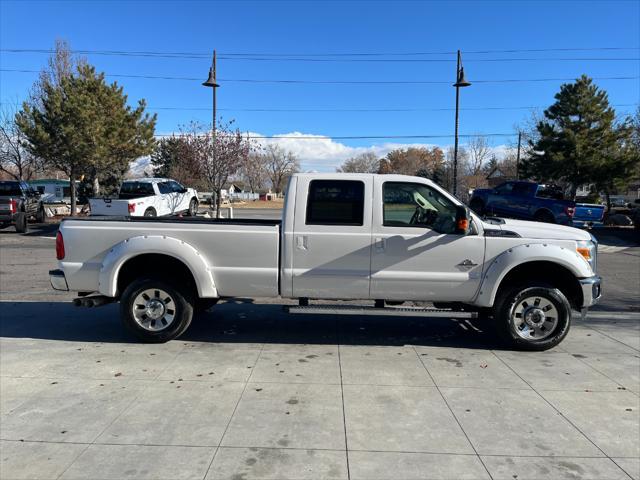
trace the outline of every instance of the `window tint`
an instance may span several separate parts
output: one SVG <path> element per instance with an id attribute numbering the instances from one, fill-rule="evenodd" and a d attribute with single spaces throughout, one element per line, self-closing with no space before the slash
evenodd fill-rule
<path id="1" fill-rule="evenodd" d="M 173 181 L 169 181 L 171 182 L 167 182 L 172 192 L 181 193 L 183 189 L 183 186 L 178 183 L 179 182 Z"/>
<path id="2" fill-rule="evenodd" d="M 364 183 L 360 181 L 326 180 L 314 180 L 310 182 L 306 214 L 306 224 L 327 225 L 363 225 L 364 197 Z"/>
<path id="3" fill-rule="evenodd" d="M 154 195 L 153 185 L 148 182 L 142 182 L 132 181 L 130 182 L 124 182 L 121 187 L 119 197 L 121 199 L 129 199 L 145 197 Z"/>
<path id="4" fill-rule="evenodd" d="M 11 181 L 7 182 L 0 182 L 0 195 L 5 196 L 21 196 L 22 194 L 19 182 L 14 182 Z"/>
<path id="5" fill-rule="evenodd" d="M 502 195 L 507 195 L 511 194 L 513 187 L 513 183 L 508 182 L 500 185 L 495 188 L 496 192 Z"/>
<path id="6" fill-rule="evenodd" d="M 557 186 L 553 185 L 539 185 L 536 194 L 537 197 L 542 198 L 548 198 L 552 199 L 563 200 L 564 196 L 561 188 Z"/>
<path id="7" fill-rule="evenodd" d="M 523 183 L 518 183 L 513 186 L 512 194 L 514 195 L 523 196 L 529 196 L 533 193 L 533 189 L 534 185 L 533 184 Z"/>
<path id="8" fill-rule="evenodd" d="M 449 199 L 433 188 L 427 185 L 401 182 L 385 182 L 383 186 L 383 225 L 394 227 L 417 227 L 430 228 L 440 233 L 456 233 L 456 205 Z"/>
<path id="9" fill-rule="evenodd" d="M 158 188 L 160 194 L 167 194 L 172 193 L 172 190 L 168 182 L 162 182 L 157 184 Z"/>

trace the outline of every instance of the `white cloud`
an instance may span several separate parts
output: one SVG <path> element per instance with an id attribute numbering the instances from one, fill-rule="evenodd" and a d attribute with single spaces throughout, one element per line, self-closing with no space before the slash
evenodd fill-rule
<path id="1" fill-rule="evenodd" d="M 295 154 L 301 160 L 301 170 L 308 172 L 333 172 L 348 158 L 367 152 L 372 152 L 381 158 L 393 149 L 415 147 L 424 147 L 431 148 L 437 146 L 445 150 L 451 145 L 445 144 L 440 145 L 429 143 L 406 143 L 388 142 L 357 147 L 350 146 L 326 136 L 304 133 L 295 131 L 276 135 L 272 138 L 266 139 L 257 139 L 256 142 L 261 145 L 275 144 Z M 131 163 L 130 176 L 140 176 L 150 169 L 150 157 L 142 157 Z M 492 153 L 501 158 L 506 154 L 510 147 L 503 145 L 491 147 Z M 246 132 L 251 136 L 261 136 L 261 134 L 254 132 Z M 460 144 L 464 148 L 464 141 Z"/>

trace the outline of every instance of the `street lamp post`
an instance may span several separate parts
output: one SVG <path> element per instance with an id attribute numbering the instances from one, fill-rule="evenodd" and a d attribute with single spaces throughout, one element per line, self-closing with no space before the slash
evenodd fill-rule
<path id="1" fill-rule="evenodd" d="M 456 89 L 455 123 L 454 148 L 453 171 L 453 194 L 457 196 L 457 176 L 458 154 L 458 140 L 459 118 L 459 92 L 460 88 L 469 86 L 472 84 L 466 80 L 464 73 L 464 69 L 462 66 L 460 49 L 457 52 L 457 60 L 456 81 L 453 85 Z"/>
<path id="2" fill-rule="evenodd" d="M 213 95 L 212 114 L 212 140 L 213 144 L 212 149 L 213 161 L 215 165 L 217 158 L 216 126 L 216 120 L 217 114 L 216 107 L 217 109 L 216 100 L 216 90 L 220 85 L 216 83 L 216 50 L 214 49 L 213 53 L 212 66 L 210 67 L 208 79 L 202 83 L 203 86 L 212 88 Z M 217 206 L 219 201 L 216 197 L 216 210 L 218 210 Z M 216 212 L 216 216 L 218 216 L 220 212 Z"/>

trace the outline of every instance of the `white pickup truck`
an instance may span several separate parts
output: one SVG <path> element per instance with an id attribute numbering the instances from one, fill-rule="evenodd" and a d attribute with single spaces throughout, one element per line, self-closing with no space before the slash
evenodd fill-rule
<path id="1" fill-rule="evenodd" d="M 174 180 L 163 178 L 140 178 L 138 179 L 123 181 L 117 199 L 105 198 L 94 198 L 89 200 L 91 213 L 92 216 L 115 216 L 150 217 L 174 215 L 180 213 L 188 213 L 191 217 L 196 215 L 199 203 L 197 192 L 193 189 L 184 187 Z"/>
<path id="2" fill-rule="evenodd" d="M 569 227 L 524 221 L 481 218 L 440 187 L 424 178 L 395 175 L 351 174 L 295 174 L 288 183 L 282 221 L 130 218 L 64 219 L 57 235 L 56 247 L 59 269 L 49 272 L 53 289 L 79 291 L 76 305 L 93 306 L 120 300 L 122 323 L 145 342 L 164 342 L 180 336 L 189 326 L 194 310 L 228 297 L 282 297 L 298 299 L 300 305 L 289 307 L 289 313 L 408 315 L 486 318 L 513 349 L 544 350 L 558 344 L 568 333 L 573 309 L 584 312 L 599 299 L 601 279 L 596 274 L 597 242 L 588 232 Z M 312 305 L 313 299 L 360 300 L 363 305 Z M 407 301 L 434 303 L 434 308 L 397 305 Z"/>

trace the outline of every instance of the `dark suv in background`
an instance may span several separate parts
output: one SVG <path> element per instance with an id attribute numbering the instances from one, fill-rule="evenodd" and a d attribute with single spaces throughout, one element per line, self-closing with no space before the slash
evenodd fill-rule
<path id="1" fill-rule="evenodd" d="M 33 218 L 36 222 L 41 223 L 45 221 L 45 215 L 44 206 L 40 198 L 40 194 L 26 183 L 21 181 L 0 181 L 0 228 L 4 228 L 10 225 L 14 225 L 17 233 L 25 233 L 28 228 L 28 219 Z"/>

